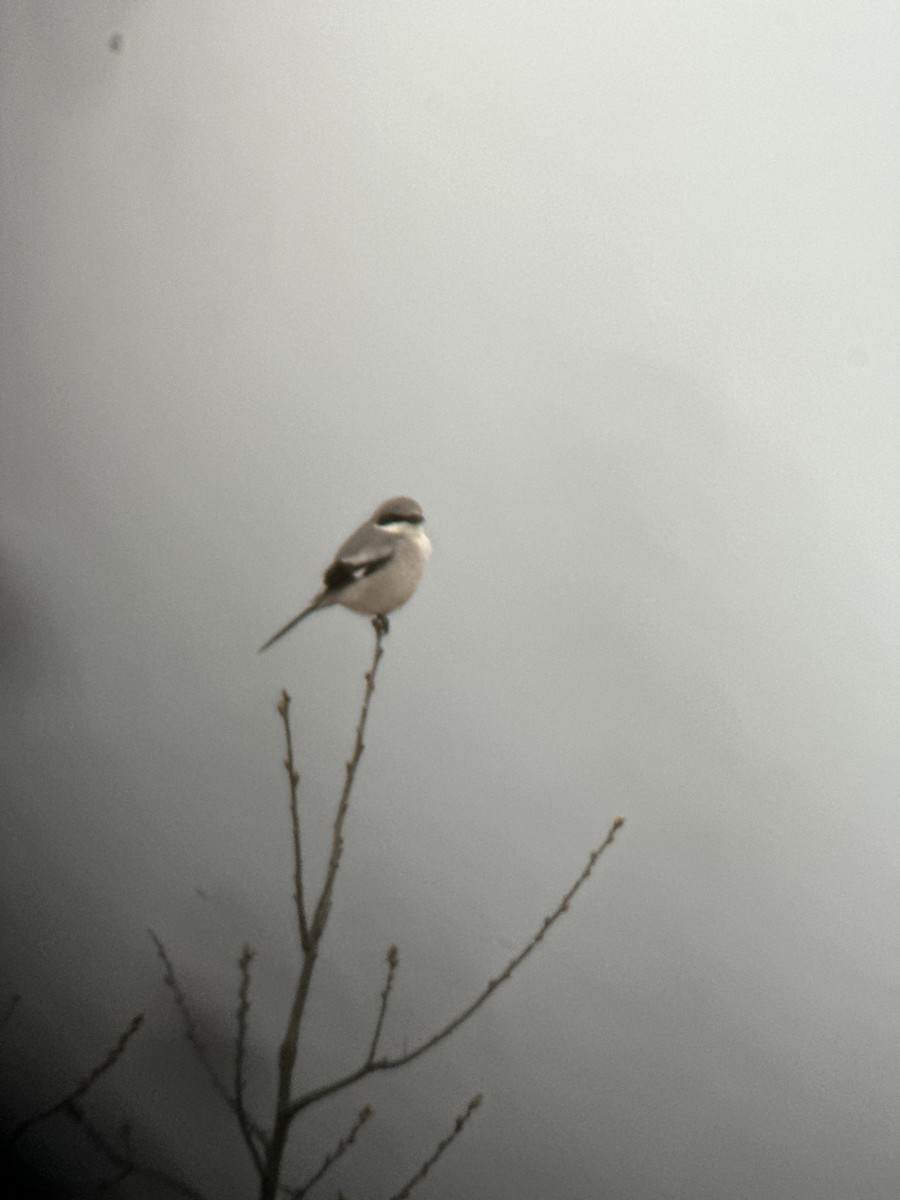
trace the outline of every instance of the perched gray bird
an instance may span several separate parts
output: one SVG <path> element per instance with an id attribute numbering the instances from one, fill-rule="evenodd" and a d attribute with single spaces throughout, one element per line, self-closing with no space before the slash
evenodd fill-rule
<path id="1" fill-rule="evenodd" d="M 408 602 L 419 583 L 432 548 L 423 527 L 424 515 L 418 503 L 410 498 L 401 496 L 384 501 L 375 511 L 343 544 L 323 576 L 323 585 L 308 606 L 269 639 L 260 649 L 265 650 L 311 613 L 321 608 L 340 604 L 356 612 L 382 619 L 386 632 L 388 614 Z"/>

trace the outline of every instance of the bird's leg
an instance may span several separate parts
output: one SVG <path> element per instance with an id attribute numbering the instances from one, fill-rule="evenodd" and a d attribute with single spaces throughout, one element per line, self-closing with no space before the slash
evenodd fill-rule
<path id="1" fill-rule="evenodd" d="M 377 614 L 372 621 L 373 626 L 378 634 L 385 636 L 389 633 L 389 621 L 387 616 L 383 614 Z"/>

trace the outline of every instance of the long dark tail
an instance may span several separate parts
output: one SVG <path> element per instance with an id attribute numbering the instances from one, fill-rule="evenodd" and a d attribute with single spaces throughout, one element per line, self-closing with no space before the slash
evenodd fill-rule
<path id="1" fill-rule="evenodd" d="M 290 631 L 306 617 L 320 607 L 320 601 L 315 601 L 286 624 L 261 646 L 258 652 L 261 653 Z"/>

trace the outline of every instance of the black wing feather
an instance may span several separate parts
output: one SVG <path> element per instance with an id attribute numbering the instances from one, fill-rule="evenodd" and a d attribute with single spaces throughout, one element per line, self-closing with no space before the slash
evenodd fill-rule
<path id="1" fill-rule="evenodd" d="M 368 576 L 382 568 L 394 557 L 392 552 L 379 557 L 356 562 L 339 559 L 335 560 L 328 568 L 323 575 L 323 583 L 329 592 L 339 591 L 351 583 Z"/>

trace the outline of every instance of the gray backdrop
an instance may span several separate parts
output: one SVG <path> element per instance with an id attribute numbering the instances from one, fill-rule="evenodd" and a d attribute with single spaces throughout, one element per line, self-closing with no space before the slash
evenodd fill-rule
<path id="1" fill-rule="evenodd" d="M 377 1114 L 323 1196 L 384 1199 L 414 1170 L 476 1091 L 484 1106 L 421 1189 L 422 1198 L 840 1200 L 896 1196 L 900 1105 L 898 545 L 899 10 L 895 3 L 524 2 L 1 2 L 0 15 L 2 266 L 0 599 L 4 793 L 0 831 L 4 995 L 23 994 L 2 1043 L 7 1122 L 60 1098 L 143 1008 L 148 1024 L 91 1104 L 107 1127 L 129 1115 L 145 1148 L 219 1200 L 252 1196 L 252 1174 L 236 1132 L 189 1054 L 145 928 L 164 937 L 216 1053 L 229 1049 L 241 943 L 256 945 L 251 1042 L 254 1105 L 269 1110 L 274 1056 L 296 970 L 285 781 L 275 701 L 282 685 L 293 694 L 311 877 L 318 880 L 371 647 L 367 623 L 339 609 L 317 616 L 261 658 L 255 648 L 308 599 L 334 547 L 384 496 L 405 491 L 422 502 L 435 549 L 424 583 L 389 635 L 301 1069 L 308 1085 L 356 1063 L 368 1044 L 389 943 L 402 953 L 385 1048 L 411 1046 L 467 1003 L 540 924 L 619 812 L 629 824 L 553 936 L 467 1028 L 407 1071 L 360 1087 L 316 1113 L 298 1177 L 369 1101 Z M 91 1168 L 65 1121 L 30 1133 L 29 1152 L 72 1174 Z"/>

